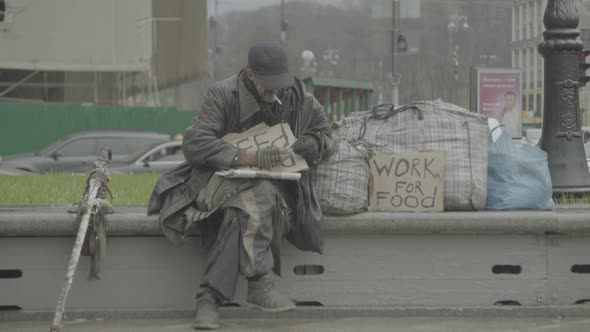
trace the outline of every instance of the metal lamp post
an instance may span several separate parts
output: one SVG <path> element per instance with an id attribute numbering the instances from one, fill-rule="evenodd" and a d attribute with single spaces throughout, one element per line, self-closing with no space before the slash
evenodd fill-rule
<path id="1" fill-rule="evenodd" d="M 449 19 L 448 29 L 450 38 L 450 47 L 452 59 L 454 78 L 456 82 L 459 78 L 459 74 L 458 70 L 459 66 L 459 61 L 458 56 L 459 46 L 455 38 L 455 34 L 457 34 L 459 30 L 459 26 L 461 26 L 463 30 L 467 30 L 469 27 L 466 16 L 452 15 Z"/>
<path id="2" fill-rule="evenodd" d="M 579 21 L 579 16 L 574 0 L 549 0 L 545 11 L 543 20 L 546 30 L 543 34 L 545 39 L 538 47 L 538 51 L 544 58 L 545 73 L 544 78 L 544 107 L 542 136 L 539 145 L 547 154 L 554 193 L 580 193 L 590 191 L 590 175 L 585 157 L 581 129 L 579 105 L 578 56 L 583 47 L 582 43 L 577 37 L 581 34 L 577 28 Z"/>
<path id="3" fill-rule="evenodd" d="M 457 36 L 460 30 L 467 30 L 469 27 L 466 16 L 453 15 L 449 17 L 449 23 L 447 27 L 449 32 L 450 52 L 453 78 L 455 82 L 448 85 L 448 97 L 450 101 L 457 103 L 458 98 L 459 82 L 458 82 L 460 77 L 459 74 L 459 44 L 457 40 Z"/>

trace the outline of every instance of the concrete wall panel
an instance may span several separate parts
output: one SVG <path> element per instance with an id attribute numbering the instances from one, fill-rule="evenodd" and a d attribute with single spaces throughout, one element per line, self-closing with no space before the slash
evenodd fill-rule
<path id="1" fill-rule="evenodd" d="M 476 236 L 472 235 L 417 235 L 395 236 L 365 235 L 330 235 L 326 237 L 325 255 L 303 253 L 288 245 L 283 246 L 283 278 L 277 283 L 293 300 L 332 306 L 393 305 L 492 305 L 499 301 L 511 301 L 531 305 L 543 303 L 547 300 L 545 241 L 535 236 L 501 235 Z M 72 309 L 192 308 L 199 280 L 205 264 L 205 255 L 201 249 L 198 237 L 190 238 L 182 249 L 174 247 L 163 237 L 111 237 L 108 243 L 108 252 L 99 281 L 88 281 L 89 257 L 81 258 L 67 307 Z M 38 238 L 1 238 L 0 252 L 12 254 L 0 256 L 0 266 L 3 271 L 22 270 L 22 277 L 13 279 L 0 279 L 0 306 L 18 306 L 25 310 L 52 310 L 57 302 L 73 242 L 71 237 L 42 237 Z M 522 273 L 515 275 L 500 275 L 490 272 L 493 264 L 510 264 L 522 266 Z M 235 301 L 243 304 L 246 292 L 245 281 L 241 278 Z M 307 272 L 318 273 L 317 266 L 323 267 L 324 271 L 318 274 L 300 274 L 303 265 L 311 266 Z"/>

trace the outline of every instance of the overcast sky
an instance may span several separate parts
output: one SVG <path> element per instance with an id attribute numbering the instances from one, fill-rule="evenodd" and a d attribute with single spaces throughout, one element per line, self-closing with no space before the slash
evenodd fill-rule
<path id="1" fill-rule="evenodd" d="M 255 10 L 261 7 L 265 6 L 269 6 L 275 4 L 280 4 L 282 0 L 246 0 L 248 1 L 240 0 L 218 0 L 219 4 L 218 10 L 220 15 L 226 12 L 236 10 L 246 11 L 249 10 Z M 215 5 L 215 0 L 208 0 L 208 16 L 214 15 Z M 341 2 L 341 0 L 312 0 L 316 3 L 333 4 L 337 4 Z M 304 0 L 285 0 L 289 2 L 298 1 L 306 1 Z"/>

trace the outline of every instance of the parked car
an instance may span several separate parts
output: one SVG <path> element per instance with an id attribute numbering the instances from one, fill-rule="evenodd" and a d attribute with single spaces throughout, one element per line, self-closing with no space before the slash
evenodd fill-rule
<path id="1" fill-rule="evenodd" d="M 152 147 L 130 159 L 128 165 L 115 167 L 111 167 L 110 171 L 114 174 L 130 174 L 154 172 L 161 173 L 174 168 L 176 166 L 186 160 L 182 151 L 182 141 L 171 141 L 173 142 L 162 143 Z"/>
<path id="2" fill-rule="evenodd" d="M 14 176 L 33 175 L 37 175 L 37 174 L 21 170 L 17 169 L 9 168 L 3 168 L 1 165 L 0 168 L 0 176 Z"/>
<path id="3" fill-rule="evenodd" d="M 152 132 L 120 131 L 87 131 L 69 135 L 60 140 L 37 152 L 9 157 L 3 157 L 2 168 L 13 168 L 35 173 L 58 172 L 84 172 L 89 171 L 99 151 L 103 148 L 107 147 L 111 148 L 113 155 L 112 165 L 123 164 L 133 155 L 157 143 L 165 142 L 171 140 L 169 135 Z"/>
<path id="4" fill-rule="evenodd" d="M 526 130 L 526 135 L 524 139 L 525 142 L 533 145 L 537 145 L 541 137 L 542 132 L 542 128 L 531 128 Z"/>

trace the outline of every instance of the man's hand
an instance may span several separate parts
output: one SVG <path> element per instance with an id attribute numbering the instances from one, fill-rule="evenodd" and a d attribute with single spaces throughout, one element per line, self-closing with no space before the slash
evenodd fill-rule
<path id="1" fill-rule="evenodd" d="M 319 144 L 316 138 L 312 136 L 307 135 L 303 135 L 294 143 L 293 147 L 293 152 L 300 155 L 310 164 L 315 164 L 319 157 Z"/>
<path id="2" fill-rule="evenodd" d="M 285 148 L 279 148 L 272 146 L 267 147 L 256 151 L 256 163 L 258 167 L 265 169 L 270 169 L 279 166 L 281 162 L 287 160 L 289 157 L 289 151 Z"/>
<path id="3" fill-rule="evenodd" d="M 255 151 L 247 150 L 240 150 L 238 154 L 235 158 L 233 162 L 231 164 L 232 167 L 252 166 L 256 166 L 256 153 Z"/>

